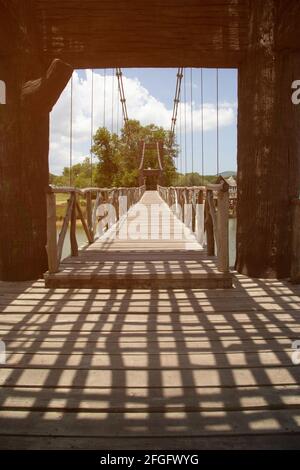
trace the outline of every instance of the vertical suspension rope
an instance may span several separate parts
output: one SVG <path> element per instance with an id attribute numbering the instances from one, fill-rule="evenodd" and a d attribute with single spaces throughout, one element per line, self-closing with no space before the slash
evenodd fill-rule
<path id="1" fill-rule="evenodd" d="M 69 161 L 69 185 L 71 188 L 73 181 L 72 169 L 73 153 L 73 73 L 71 77 L 70 88 L 70 134 Z"/>
<path id="2" fill-rule="evenodd" d="M 106 69 L 104 69 L 103 76 L 103 126 L 105 129 L 106 125 Z"/>
<path id="3" fill-rule="evenodd" d="M 116 131 L 118 136 L 119 132 L 119 127 L 120 111 L 120 102 L 118 98 L 117 100 L 117 117 L 116 119 L 117 123 L 116 121 L 117 129 Z M 118 89 L 115 91 L 118 93 Z M 118 88 L 118 84 L 117 87 Z"/>
<path id="4" fill-rule="evenodd" d="M 217 156 L 216 154 L 217 160 L 217 175 L 219 175 L 219 70 L 217 67 L 216 72 L 216 87 L 217 91 L 216 95 L 217 105 Z"/>
<path id="5" fill-rule="evenodd" d="M 203 107 L 204 107 L 203 87 L 203 68 L 201 68 L 200 78 L 201 84 L 200 89 L 201 87 L 201 152 L 202 180 L 202 185 L 204 185 L 204 111 Z"/>
<path id="6" fill-rule="evenodd" d="M 191 150 L 192 168 L 192 178 L 193 180 L 194 166 L 194 145 L 193 126 L 193 70 L 192 68 L 190 69 L 191 79 L 190 91 L 191 109 Z"/>
<path id="7" fill-rule="evenodd" d="M 180 172 L 182 176 L 183 170 L 183 159 L 182 142 L 182 107 L 182 101 L 180 101 L 180 112 L 179 117 L 180 117 L 179 121 L 180 131 Z"/>
<path id="8" fill-rule="evenodd" d="M 185 147 L 184 154 L 184 159 L 185 175 L 187 172 L 187 112 L 186 93 L 186 79 L 185 68 L 184 71 L 184 149 Z"/>
<path id="9" fill-rule="evenodd" d="M 114 86 L 115 82 L 114 67 L 112 70 L 112 119 L 111 128 L 113 134 L 114 132 Z"/>
<path id="10" fill-rule="evenodd" d="M 90 145 L 90 176 L 91 188 L 93 185 L 93 154 L 92 150 L 93 142 L 93 133 L 94 113 L 94 71 L 92 68 L 91 83 L 91 126 Z"/>

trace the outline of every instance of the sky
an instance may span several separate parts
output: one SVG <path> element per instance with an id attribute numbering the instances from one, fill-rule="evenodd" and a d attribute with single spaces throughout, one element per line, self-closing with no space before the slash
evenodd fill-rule
<path id="1" fill-rule="evenodd" d="M 217 132 L 217 69 L 202 69 L 203 85 L 203 131 L 202 127 L 201 82 L 201 68 L 186 68 L 181 90 L 181 102 L 179 106 L 176 130 L 176 139 L 180 149 L 179 154 L 175 161 L 178 170 L 182 172 L 201 171 L 203 164 L 205 174 L 216 174 L 219 160 L 219 172 L 236 170 L 237 138 L 237 69 L 218 69 L 219 127 Z M 90 154 L 91 137 L 98 127 L 105 125 L 110 130 L 118 132 L 122 126 L 122 115 L 117 86 L 117 80 L 112 69 L 100 70 L 76 70 L 73 74 L 72 97 L 72 134 L 71 131 L 71 80 L 66 87 L 52 111 L 50 119 L 50 172 L 59 175 L 65 166 L 69 166 L 70 156 L 73 164 L 81 162 Z M 124 89 L 129 119 L 137 119 L 144 125 L 153 123 L 170 130 L 175 91 L 177 69 L 168 69 L 134 68 L 132 69 L 122 69 Z M 219 159 L 217 155 L 217 136 L 219 132 Z M 92 97 L 92 82 L 94 92 Z"/>

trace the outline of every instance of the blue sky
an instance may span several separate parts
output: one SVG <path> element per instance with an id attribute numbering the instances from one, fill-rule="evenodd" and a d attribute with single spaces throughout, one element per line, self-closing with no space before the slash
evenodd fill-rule
<path id="1" fill-rule="evenodd" d="M 137 118 L 144 124 L 154 123 L 170 129 L 175 89 L 177 69 L 138 69 L 123 69 L 125 94 L 127 101 L 129 118 Z M 94 92 L 94 121 L 91 123 L 91 107 L 92 71 L 86 71 L 75 71 L 73 75 L 73 133 L 71 149 L 73 162 L 77 163 L 89 154 L 92 125 L 94 133 L 98 126 L 103 125 L 104 113 L 103 109 L 104 85 L 103 70 L 93 70 Z M 202 161 L 201 156 L 201 102 L 200 69 L 192 69 L 193 120 L 193 164 L 192 164 L 191 85 L 191 68 L 185 69 L 187 123 L 185 127 L 185 114 L 184 103 L 179 110 L 177 132 L 177 141 L 182 143 L 182 151 L 177 160 L 177 167 L 184 172 L 193 170 L 201 172 Z M 220 171 L 236 170 L 236 150 L 237 80 L 237 71 L 233 69 L 219 69 L 219 153 Z M 68 165 L 70 150 L 70 82 L 60 98 L 51 115 L 50 151 L 50 171 L 56 174 L 61 173 L 63 167 Z M 216 101 L 217 93 L 215 69 L 203 69 L 204 133 L 204 174 L 216 174 L 217 162 L 217 154 Z M 121 113 L 117 90 L 117 81 L 111 69 L 107 69 L 105 81 L 106 99 L 105 111 L 106 125 L 115 130 L 121 126 Z M 182 87 L 181 101 L 184 102 L 184 81 Z M 180 112 L 181 114 L 181 134 L 180 131 Z M 183 131 L 187 128 L 186 137 Z"/>

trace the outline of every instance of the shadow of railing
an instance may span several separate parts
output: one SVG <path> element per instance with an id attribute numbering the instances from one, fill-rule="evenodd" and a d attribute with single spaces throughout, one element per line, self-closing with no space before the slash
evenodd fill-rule
<path id="1" fill-rule="evenodd" d="M 283 434 L 299 432 L 299 387 L 300 369 L 291 361 L 291 342 L 300 338 L 299 311 L 300 290 L 285 283 L 254 280 L 237 277 L 233 291 L 188 290 L 140 291 L 129 290 L 107 291 L 67 289 L 47 290 L 39 284 L 23 291 L 20 284 L 16 293 L 1 283 L 1 336 L 7 347 L 7 363 L 1 367 L 1 389 L 0 393 L 2 434 L 89 436 L 200 436 L 266 434 Z"/>

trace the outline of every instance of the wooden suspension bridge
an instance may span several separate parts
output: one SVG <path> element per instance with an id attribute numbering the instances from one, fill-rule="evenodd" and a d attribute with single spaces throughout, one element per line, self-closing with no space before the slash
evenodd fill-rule
<path id="1" fill-rule="evenodd" d="M 299 367 L 295 345 L 299 337 L 300 294 L 299 109 L 290 100 L 291 81 L 299 79 L 300 57 L 298 45 L 299 2 L 292 0 L 200 2 L 175 0 L 171 2 L 118 2 L 118 9 L 112 11 L 110 2 L 28 0 L 0 1 L 0 82 L 6 96 L 1 100 L 0 191 L 0 354 L 0 448 L 96 448 L 299 448 L 300 420 Z M 162 150 L 157 143 L 158 168 L 143 168 L 147 144 L 142 144 L 138 188 L 58 188 L 49 186 L 48 152 L 49 148 L 49 114 L 76 68 L 113 66 L 179 67 L 170 134 L 174 133 L 184 67 L 235 67 L 239 69 L 237 212 L 238 225 L 236 271 L 230 271 L 228 249 L 228 218 L 231 201 L 228 183 L 220 177 L 214 184 L 195 187 L 164 187 Z M 61 230 L 57 238 L 55 197 L 61 192 L 69 197 Z M 121 69 L 116 67 L 124 122 L 128 121 Z M 79 219 L 86 235 L 87 245 L 78 247 L 76 233 Z M 71 256 L 63 258 L 63 245 L 70 236 Z"/>
<path id="2" fill-rule="evenodd" d="M 252 279 L 229 272 L 225 231 L 228 220 L 229 193 L 227 185 L 222 182 L 203 188 L 172 188 L 158 187 L 158 191 L 145 191 L 145 187 L 104 189 L 48 188 L 48 244 L 49 270 L 42 281 L 14 283 L 0 282 L 1 336 L 7 348 L 7 359 L 0 369 L 0 396 L 1 448 L 84 448 L 92 449 L 137 448 L 200 449 L 298 448 L 300 423 L 299 368 L 293 362 L 293 342 L 299 338 L 300 288 L 285 281 Z M 57 242 L 54 198 L 57 192 L 68 192 L 70 196 L 65 219 Z M 76 241 L 76 211 L 82 222 L 89 244 L 79 250 Z M 69 221 L 72 256 L 61 261 L 62 245 L 66 236 Z M 158 204 L 161 217 L 148 223 L 149 206 Z M 84 216 L 78 202 L 80 197 L 86 198 L 88 210 Z M 206 227 L 209 254 L 203 248 L 203 223 Z M 138 231 L 128 229 L 139 213 Z M 185 203 L 189 209 L 181 212 L 179 207 Z M 115 209 L 109 217 L 109 201 Z M 99 214 L 96 210 L 102 199 L 103 206 Z M 138 233 L 142 238 L 131 238 Z M 129 201 L 125 207 L 123 197 Z M 189 204 L 193 199 L 198 205 Z"/>
<path id="3" fill-rule="evenodd" d="M 145 187 L 119 190 L 115 189 L 103 191 L 95 188 L 86 191 L 70 190 L 71 195 L 66 215 L 58 241 L 58 247 L 56 240 L 56 215 L 55 192 L 67 191 L 58 189 L 51 191 L 48 196 L 49 215 L 48 220 L 48 230 L 49 238 L 48 251 L 50 271 L 45 274 L 46 287 L 125 288 L 174 288 L 178 287 L 193 288 L 226 288 L 232 285 L 232 276 L 229 271 L 228 224 L 229 202 L 227 186 L 223 192 L 223 183 L 212 187 L 218 191 L 219 212 L 214 213 L 214 200 L 209 198 L 213 216 L 209 215 L 212 229 L 211 238 L 210 257 L 193 235 L 197 225 L 197 237 L 204 241 L 204 208 L 203 189 L 193 190 L 200 204 L 190 204 L 190 214 L 183 210 L 186 206 L 179 201 L 177 208 L 183 212 L 187 226 L 173 214 L 168 206 L 162 199 L 157 191 L 145 191 Z M 91 244 L 79 251 L 76 242 L 76 213 L 78 209 L 87 237 Z M 86 222 L 76 199 L 79 194 L 87 194 L 91 202 L 91 193 L 97 194 L 94 205 L 88 205 L 90 223 Z M 73 255 L 59 263 L 69 219 L 71 223 L 70 240 Z M 102 228 L 110 229 L 94 242 L 94 236 L 96 224 L 97 210 L 102 205 L 100 218 Z M 118 195 L 126 192 L 130 199 L 130 210 L 124 214 L 122 208 L 123 196 Z M 214 258 L 214 231 L 218 246 L 218 258 Z M 169 188 L 159 187 L 160 192 L 164 197 Z M 109 215 L 109 202 L 114 214 Z M 138 219 L 138 228 L 134 221 Z M 207 190 L 210 195 L 213 190 Z M 176 213 L 176 203 L 174 209 Z"/>

